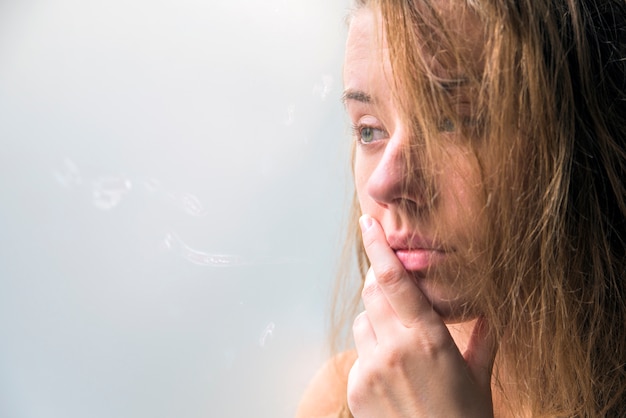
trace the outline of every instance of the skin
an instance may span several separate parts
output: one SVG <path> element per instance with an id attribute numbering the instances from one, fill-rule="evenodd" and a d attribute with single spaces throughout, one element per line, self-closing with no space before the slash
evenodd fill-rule
<path id="1" fill-rule="evenodd" d="M 347 384 L 347 402 L 355 418 L 376 417 L 493 416 L 490 383 L 496 343 L 489 337 L 487 322 L 477 312 L 474 319 L 463 309 L 467 301 L 462 283 L 471 280 L 471 274 L 458 275 L 458 264 L 473 243 L 480 241 L 479 212 L 484 204 L 477 160 L 453 132 L 441 132 L 441 152 L 436 155 L 435 184 L 437 199 L 433 205 L 427 205 L 419 187 L 411 188 L 415 194 L 404 193 L 406 148 L 409 144 L 408 129 L 393 101 L 389 82 L 391 72 L 384 39 L 375 13 L 366 7 L 356 13 L 350 25 L 344 70 L 345 100 L 348 113 L 356 128 L 355 181 L 358 198 L 364 216 L 360 220 L 364 245 L 371 267 L 366 277 L 362 298 L 365 309 L 354 321 L 353 331 L 358 358 L 350 371 Z M 422 208 L 418 218 L 407 207 Z M 461 321 L 454 326 L 448 324 Z"/>

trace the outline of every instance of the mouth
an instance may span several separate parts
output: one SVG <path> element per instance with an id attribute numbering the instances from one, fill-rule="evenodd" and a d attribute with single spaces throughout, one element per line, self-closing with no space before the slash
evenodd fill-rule
<path id="1" fill-rule="evenodd" d="M 395 249 L 394 252 L 406 270 L 412 272 L 424 272 L 445 259 L 448 253 L 442 250 L 423 248 L 418 248 L 414 249 Z"/>
<path id="2" fill-rule="evenodd" d="M 445 248 L 439 244 L 427 238 L 403 233 L 392 234 L 388 237 L 388 241 L 392 249 L 406 270 L 412 272 L 425 272 L 432 267 L 444 260 L 454 249 Z"/>

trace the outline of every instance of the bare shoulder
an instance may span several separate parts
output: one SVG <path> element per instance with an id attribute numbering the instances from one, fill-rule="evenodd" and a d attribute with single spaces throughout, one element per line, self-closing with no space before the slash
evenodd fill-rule
<path id="1" fill-rule="evenodd" d="M 346 403 L 347 382 L 349 372 L 357 357 L 356 351 L 352 350 L 341 353 L 333 357 L 316 373 L 304 394 L 299 406 L 296 418 L 339 418 Z"/>

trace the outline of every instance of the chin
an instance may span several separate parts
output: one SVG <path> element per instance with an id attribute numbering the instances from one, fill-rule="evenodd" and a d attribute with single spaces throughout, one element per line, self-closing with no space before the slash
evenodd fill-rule
<path id="1" fill-rule="evenodd" d="M 445 324 L 454 324 L 467 322 L 479 318 L 479 312 L 475 309 L 469 309 L 465 307 L 447 305 L 436 302 L 433 303 L 433 307 L 437 313 L 441 316 Z"/>
<path id="2" fill-rule="evenodd" d="M 438 278 L 428 277 L 415 277 L 417 285 L 432 305 L 434 310 L 438 313 L 446 324 L 450 324 L 466 322 L 475 319 L 479 316 L 479 312 L 476 306 L 475 300 L 467 297 L 468 292 L 459 291 L 458 286 L 448 286 Z"/>

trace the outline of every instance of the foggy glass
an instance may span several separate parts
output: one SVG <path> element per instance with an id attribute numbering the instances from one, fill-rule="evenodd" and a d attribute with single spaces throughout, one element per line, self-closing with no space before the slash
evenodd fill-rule
<path id="1" fill-rule="evenodd" d="M 18 1 L 0 1 L 0 359 L 0 416 L 9 418 L 236 417 L 292 417 L 303 390 L 325 357 L 324 333 L 329 291 L 341 243 L 341 225 L 349 198 L 349 138 L 341 103 L 341 68 L 348 1 L 320 0 L 161 0 L 88 0 Z"/>

